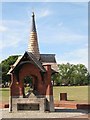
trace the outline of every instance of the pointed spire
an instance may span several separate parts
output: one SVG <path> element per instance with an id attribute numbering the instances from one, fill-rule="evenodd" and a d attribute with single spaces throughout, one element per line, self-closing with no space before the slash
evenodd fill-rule
<path id="1" fill-rule="evenodd" d="M 34 15 L 35 17 L 34 12 L 32 12 L 32 27 L 31 31 L 34 32 L 36 32 L 35 20 Z"/>
<path id="2" fill-rule="evenodd" d="M 39 60 L 40 59 L 40 55 L 39 50 L 38 41 L 36 29 L 35 20 L 35 16 L 33 11 L 32 13 L 32 22 L 31 31 L 30 38 L 28 46 L 28 52 L 30 52 Z"/>

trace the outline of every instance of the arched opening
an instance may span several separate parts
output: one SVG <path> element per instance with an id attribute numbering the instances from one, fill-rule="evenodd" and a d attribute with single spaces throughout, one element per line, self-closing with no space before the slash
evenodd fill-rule
<path id="1" fill-rule="evenodd" d="M 29 76 L 25 76 L 23 80 L 24 87 L 23 90 L 23 95 L 24 97 L 28 97 L 32 92 L 36 92 L 37 90 L 37 82 L 38 80 L 36 76 L 30 75 Z"/>

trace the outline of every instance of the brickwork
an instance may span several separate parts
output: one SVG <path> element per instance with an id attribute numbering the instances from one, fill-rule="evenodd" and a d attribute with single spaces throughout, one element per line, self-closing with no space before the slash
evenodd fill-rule
<path id="1" fill-rule="evenodd" d="M 19 71 L 18 76 L 19 81 L 17 80 L 17 76 L 14 72 L 11 76 L 12 76 L 12 81 L 10 86 L 10 90 L 12 98 L 17 98 L 15 97 L 19 98 L 22 97 L 22 99 L 25 95 L 24 90 L 24 78 L 27 76 L 32 76 L 33 78 L 33 85 L 35 89 L 35 91 L 37 91 L 40 97 L 41 96 L 45 96 L 43 97 L 47 98 L 48 102 L 50 103 L 48 103 L 49 105 L 49 109 L 47 110 L 54 111 L 53 96 L 53 91 L 51 81 L 51 65 L 45 65 L 44 67 L 46 70 L 46 72 L 43 77 L 42 77 L 40 69 L 33 64 L 29 63 L 26 64 L 24 64 Z M 11 104 L 13 104 L 12 101 L 11 99 Z M 11 107 L 13 106 L 11 105 L 10 105 Z"/>
<path id="2" fill-rule="evenodd" d="M 25 66 L 24 64 L 22 68 L 19 72 L 19 83 L 18 80 L 16 78 L 15 74 L 12 74 L 12 78 L 11 87 L 10 86 L 11 90 L 11 96 L 23 96 L 23 90 L 24 84 L 23 86 L 24 81 L 23 81 L 26 76 L 32 76 L 34 77 L 33 84 L 34 84 L 36 89 L 39 93 L 41 95 L 53 95 L 53 93 L 51 81 L 51 72 L 50 68 L 51 66 L 49 65 L 45 66 L 46 71 L 47 71 L 44 76 L 43 80 L 42 81 L 42 77 L 40 73 L 40 70 L 32 64 L 25 64 Z"/>
<path id="3" fill-rule="evenodd" d="M 11 76 L 13 76 L 12 84 L 11 82 L 11 88 L 10 86 L 12 93 L 11 91 L 11 96 L 19 96 L 17 97 L 22 96 L 23 96 L 23 92 L 24 84 L 23 85 L 24 81 L 24 78 L 27 76 L 35 76 L 33 77 L 37 79 L 34 79 L 33 83 L 33 85 L 34 83 L 37 88 L 36 89 L 39 93 L 39 94 L 43 95 L 41 94 L 45 94 L 45 90 L 44 92 L 45 88 L 43 90 L 43 84 L 42 79 L 40 74 L 40 70 L 32 64 L 25 64 L 25 66 L 24 64 L 22 68 L 19 72 L 19 83 L 18 80 L 16 78 L 15 74 Z"/>
<path id="4" fill-rule="evenodd" d="M 52 87 L 53 87 L 51 83 L 51 75 L 52 69 L 51 71 L 51 66 L 48 62 L 46 65 L 43 65 L 40 59 L 40 56 L 38 42 L 36 28 L 35 23 L 34 12 L 32 15 L 32 26 L 30 38 L 28 46 L 28 52 L 24 52 L 26 53 L 20 58 L 18 62 L 16 62 L 16 66 L 13 66 L 15 67 L 11 69 L 9 73 L 11 74 L 11 78 L 10 95 L 10 109 L 12 109 L 14 105 L 14 103 L 12 103 L 13 99 L 16 98 L 21 98 L 19 97 L 25 98 L 26 96 L 25 97 L 24 84 L 24 78 L 28 76 L 30 76 L 34 79 L 32 81 L 33 91 L 36 91 L 38 94 L 40 98 L 41 96 L 46 99 L 47 103 L 46 101 L 46 107 L 48 104 L 48 110 L 50 111 L 54 111 L 53 96 L 53 91 Z M 22 99 L 22 101 L 24 100 L 26 99 Z"/>
<path id="5" fill-rule="evenodd" d="M 40 70 L 32 64 L 27 64 L 25 65 L 24 65 L 20 71 L 20 75 L 19 73 L 20 79 L 20 83 L 22 87 L 23 85 L 22 86 L 23 81 L 22 83 L 23 79 L 27 76 L 31 76 L 29 75 L 33 76 L 35 76 L 33 77 L 37 79 L 34 79 L 33 84 L 35 87 L 36 85 L 36 92 L 37 90 L 40 95 L 44 95 L 45 93 L 44 89 L 45 91 L 45 87 L 43 85 L 42 76 L 41 78 Z"/>

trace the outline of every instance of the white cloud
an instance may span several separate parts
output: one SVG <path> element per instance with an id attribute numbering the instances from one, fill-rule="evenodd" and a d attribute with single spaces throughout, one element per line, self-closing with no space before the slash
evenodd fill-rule
<path id="1" fill-rule="evenodd" d="M 51 13 L 51 11 L 47 9 L 45 10 L 41 10 L 39 14 L 40 19 L 42 17 L 46 17 L 50 15 Z"/>
<path id="2" fill-rule="evenodd" d="M 86 42 L 87 45 L 88 39 L 88 35 L 85 35 L 77 33 L 68 32 L 68 33 L 65 31 L 61 32 L 55 32 L 51 35 L 45 37 L 45 39 L 43 39 L 42 43 L 49 44 L 51 44 L 51 41 L 49 41 L 52 40 L 52 44 L 58 44 L 56 43 L 60 44 L 64 43 L 67 44 L 65 43 L 70 44 L 81 44 L 85 42 Z M 51 39 L 49 40 L 47 39 Z M 43 36 L 43 38 L 44 38 L 44 37 Z"/>
<path id="3" fill-rule="evenodd" d="M 68 52 L 64 53 L 61 57 L 61 55 L 57 55 L 57 62 L 60 63 L 67 63 L 68 62 L 74 64 L 84 64 L 88 69 L 88 48 L 87 47 L 85 48 L 73 50 L 72 52 Z"/>
<path id="4" fill-rule="evenodd" d="M 7 27 L 0 25 L 0 32 L 4 32 L 7 31 Z"/>
<path id="5" fill-rule="evenodd" d="M 7 39 L 5 40 L 6 39 L 2 40 L 2 44 L 0 48 L 0 49 L 4 49 L 10 47 L 16 47 L 21 40 L 21 38 L 20 40 L 17 36 L 13 35 L 15 36 L 11 35 L 12 36 L 7 36 Z"/>
<path id="6" fill-rule="evenodd" d="M 0 24 L 6 25 L 9 26 L 7 25 L 12 26 L 12 25 L 15 26 L 17 25 L 18 26 L 22 25 L 21 26 L 26 24 L 25 21 L 15 20 L 3 20 L 1 21 L 0 19 Z"/>
<path id="7" fill-rule="evenodd" d="M 39 19 L 45 17 L 46 17 L 52 14 L 51 10 L 50 10 L 46 8 L 40 8 L 37 10 L 35 10 L 35 12 L 37 19 Z M 31 8 L 30 10 L 28 7 L 27 12 L 29 19 L 31 18 Z"/>
<path id="8" fill-rule="evenodd" d="M 2 22 L 4 26 L 0 26 L 1 30 L 4 31 L 2 35 L 2 39 L 1 37 L 2 40 L 0 40 L 0 50 L 11 47 L 12 48 L 19 47 L 17 46 L 21 43 L 19 42 L 23 42 L 25 40 L 26 43 L 26 40 L 23 38 L 25 38 L 28 31 L 28 29 L 26 25 L 28 24 L 25 24 L 25 21 L 11 20 L 3 20 Z M 0 23 L 1 25 L 1 20 Z M 6 26 L 8 27 L 3 27 Z"/>
<path id="9" fill-rule="evenodd" d="M 60 33 L 57 37 L 60 41 L 61 42 L 76 42 L 80 41 L 80 42 L 84 40 L 87 40 L 87 36 L 85 35 L 81 35 L 73 33 Z"/>

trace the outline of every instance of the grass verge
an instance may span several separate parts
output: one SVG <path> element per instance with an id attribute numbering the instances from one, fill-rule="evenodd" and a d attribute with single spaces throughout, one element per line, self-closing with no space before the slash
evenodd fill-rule
<path id="1" fill-rule="evenodd" d="M 66 86 L 62 87 L 63 86 L 59 86 L 57 87 L 53 87 L 54 100 L 60 100 L 60 93 L 67 93 L 67 97 L 69 101 L 84 102 L 88 102 L 88 86 L 68 86 L 70 87 Z M 9 102 L 9 88 L 0 88 L 0 93 L 1 97 L 0 102 L 2 101 L 3 102 Z M 29 88 L 26 88 L 26 92 L 28 89 Z"/>

